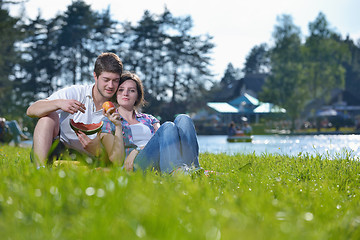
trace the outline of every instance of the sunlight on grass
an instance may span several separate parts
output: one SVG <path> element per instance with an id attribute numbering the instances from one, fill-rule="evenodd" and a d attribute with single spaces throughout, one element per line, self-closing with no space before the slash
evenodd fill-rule
<path id="1" fill-rule="evenodd" d="M 264 154 L 260 156 L 253 154 L 241 155 L 232 155 L 203 153 L 200 157 L 200 164 L 206 169 L 216 171 L 208 176 L 177 176 L 173 177 L 152 172 L 143 173 L 139 172 L 127 173 L 120 168 L 110 168 L 106 170 L 93 166 L 65 165 L 37 170 L 29 160 L 30 149 L 0 146 L 0 230 L 2 239 L 171 239 L 338 239 L 360 239 L 360 210 L 359 206 L 360 164 L 343 153 L 336 159 L 330 160 L 323 156 L 312 157 L 302 153 L 297 157 Z"/>

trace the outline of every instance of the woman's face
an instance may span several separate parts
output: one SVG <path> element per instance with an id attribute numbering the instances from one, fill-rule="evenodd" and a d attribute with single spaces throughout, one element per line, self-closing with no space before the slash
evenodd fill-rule
<path id="1" fill-rule="evenodd" d="M 117 94 L 117 101 L 120 106 L 129 109 L 133 109 L 133 108 L 138 97 L 137 87 L 135 81 L 131 80 L 127 80 L 121 84 L 118 89 Z"/>

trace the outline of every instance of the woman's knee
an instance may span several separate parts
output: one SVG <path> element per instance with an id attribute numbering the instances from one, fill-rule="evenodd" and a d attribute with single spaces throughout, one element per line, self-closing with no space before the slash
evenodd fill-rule
<path id="1" fill-rule="evenodd" d="M 184 114 L 181 114 L 177 116 L 174 122 L 179 128 L 189 129 L 187 128 L 191 127 L 189 128 L 195 128 L 193 127 L 194 125 L 192 120 L 188 115 Z"/>
<path id="2" fill-rule="evenodd" d="M 172 122 L 164 122 L 166 123 L 162 124 L 160 128 L 157 132 L 161 137 L 166 139 L 170 139 L 175 137 L 178 138 L 179 134 L 179 132 L 177 126 Z"/>
<path id="3" fill-rule="evenodd" d="M 192 121 L 190 117 L 186 114 L 179 114 L 175 119 L 174 121 L 175 123 L 181 121 Z"/>
<path id="4" fill-rule="evenodd" d="M 171 133 L 176 131 L 177 133 L 176 125 L 172 122 L 165 122 L 165 123 L 161 125 L 162 131 L 165 133 Z"/>

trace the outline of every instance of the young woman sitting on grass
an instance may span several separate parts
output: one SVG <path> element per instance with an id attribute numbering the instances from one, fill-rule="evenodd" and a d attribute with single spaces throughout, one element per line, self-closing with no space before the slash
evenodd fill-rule
<path id="1" fill-rule="evenodd" d="M 202 171 L 198 160 L 199 150 L 197 138 L 194 125 L 189 116 L 183 114 L 176 117 L 175 122 L 166 122 L 160 126 L 159 121 L 154 116 L 140 112 L 137 110 L 145 105 L 143 83 L 135 73 L 126 72 L 121 76 L 117 93 L 116 98 L 118 106 L 115 112 L 113 108 L 108 109 L 105 113 L 104 123 L 101 133 L 101 139 L 110 160 L 114 163 L 122 165 L 124 163 L 125 169 L 130 171 L 140 169 L 145 170 L 150 169 L 166 173 L 182 172 L 189 173 Z"/>

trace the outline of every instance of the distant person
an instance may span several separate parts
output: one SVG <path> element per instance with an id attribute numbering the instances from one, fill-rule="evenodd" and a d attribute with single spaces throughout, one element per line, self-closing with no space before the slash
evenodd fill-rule
<path id="1" fill-rule="evenodd" d="M 40 100 L 30 105 L 27 111 L 27 116 L 40 118 L 35 128 L 33 138 L 33 152 L 32 159 L 38 167 L 43 166 L 47 161 L 52 164 L 53 158 L 58 158 L 61 153 L 66 149 L 74 149 L 78 152 L 87 154 L 91 156 L 97 155 L 100 145 L 100 140 L 97 134 L 88 136 L 80 131 L 76 133 L 70 127 L 69 120 L 72 119 L 76 122 L 82 122 L 87 124 L 100 122 L 103 117 L 102 110 L 102 104 L 106 101 L 110 100 L 116 92 L 123 69 L 123 64 L 119 57 L 113 53 L 102 53 L 96 60 L 93 73 L 95 84 L 89 85 L 74 85 L 60 90 L 54 93 L 46 99 Z M 57 147 L 51 154 L 49 151 L 55 139 L 59 140 Z"/>
<path id="2" fill-rule="evenodd" d="M 244 122 L 244 127 L 243 125 L 242 131 L 243 131 L 245 135 L 250 135 L 252 132 L 252 128 L 248 122 Z"/>
<path id="3" fill-rule="evenodd" d="M 111 109 L 106 112 L 101 135 L 101 139 L 111 162 L 121 165 L 123 164 L 126 170 L 131 171 L 139 169 L 144 171 L 148 169 L 155 170 L 164 173 L 191 173 L 201 171 L 198 160 L 199 148 L 194 125 L 190 117 L 183 114 L 178 115 L 173 122 L 166 122 L 160 126 L 159 121 L 152 115 L 139 112 L 139 108 L 143 106 L 144 102 L 144 92 L 142 83 L 139 77 L 135 73 L 126 72 L 121 77 L 119 88 L 117 92 L 117 102 L 119 106 L 116 110 L 110 113 Z"/>
<path id="4" fill-rule="evenodd" d="M 4 118 L 0 118 L 0 142 L 5 143 L 9 143 L 13 141 L 15 146 L 18 146 L 21 140 L 27 140 L 30 138 L 29 137 L 25 135 L 21 129 L 21 128 L 16 120 L 6 121 L 6 119 Z"/>
<path id="5" fill-rule="evenodd" d="M 332 126 L 333 125 L 329 122 L 328 118 L 323 118 L 325 119 L 322 119 L 321 123 L 321 127 L 324 128 L 328 128 Z"/>
<path id="6" fill-rule="evenodd" d="M 8 125 L 7 126 L 5 118 L 0 118 L 0 142 L 3 143 L 9 143 L 12 139 L 12 135 Z"/>
<path id="7" fill-rule="evenodd" d="M 320 132 L 321 130 L 321 121 L 320 117 L 317 117 L 316 120 L 316 126 L 317 132 Z"/>
<path id="8" fill-rule="evenodd" d="M 236 135 L 237 132 L 236 125 L 233 121 L 231 121 L 228 126 L 228 128 L 227 132 L 228 136 L 232 136 Z"/>
<path id="9" fill-rule="evenodd" d="M 360 131 L 360 119 L 358 116 L 355 120 L 355 129 L 356 131 Z"/>

